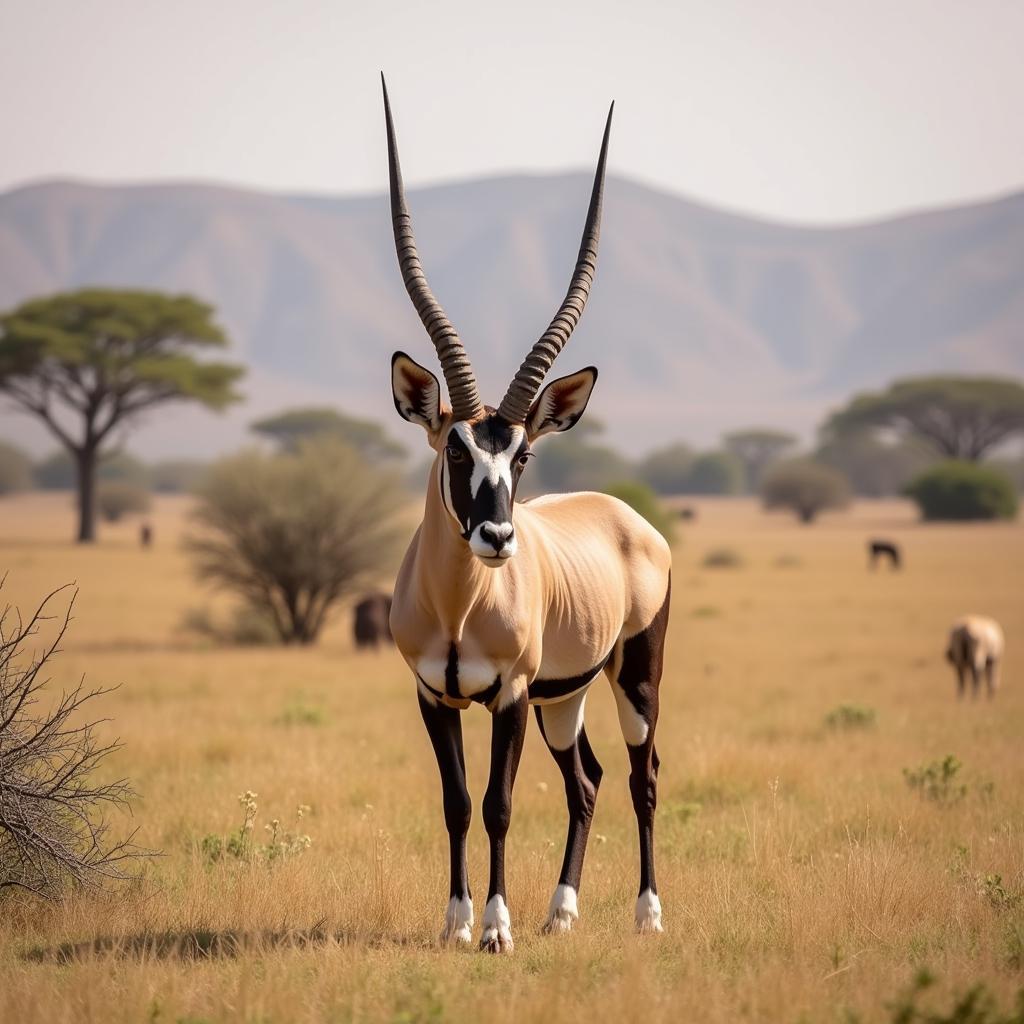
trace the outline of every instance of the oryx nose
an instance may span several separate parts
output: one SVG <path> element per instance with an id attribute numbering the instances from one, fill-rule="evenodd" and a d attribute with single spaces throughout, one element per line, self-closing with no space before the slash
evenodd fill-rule
<path id="1" fill-rule="evenodd" d="M 493 546 L 496 552 L 501 550 L 513 534 L 513 523 L 488 523 L 481 524 L 480 532 L 481 539 Z"/>

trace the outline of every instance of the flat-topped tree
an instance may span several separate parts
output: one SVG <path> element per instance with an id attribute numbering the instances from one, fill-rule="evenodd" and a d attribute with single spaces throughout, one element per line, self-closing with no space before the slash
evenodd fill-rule
<path id="1" fill-rule="evenodd" d="M 934 451 L 949 458 L 978 462 L 993 448 L 1017 434 L 1024 433 L 1024 385 L 1019 381 L 1008 378 L 938 376 L 898 380 L 882 392 L 857 395 L 847 406 L 830 417 L 822 430 L 826 438 L 866 429 L 887 429 L 904 438 L 922 441 Z"/>
<path id="2" fill-rule="evenodd" d="M 74 458 L 76 466 L 79 516 L 78 542 L 95 540 L 95 475 L 101 448 L 115 427 L 125 425 L 145 410 L 175 400 L 195 401 L 211 409 L 221 409 L 239 397 L 232 387 L 245 371 L 238 365 L 197 360 L 192 353 L 225 347 L 229 340 L 213 321 L 213 309 L 189 296 L 136 290 L 85 289 L 28 302 L 0 316 L 0 392 L 11 398 L 17 407 L 39 418 Z"/>
<path id="3" fill-rule="evenodd" d="M 250 425 L 252 430 L 277 442 L 283 451 L 296 453 L 306 440 L 320 438 L 335 438 L 348 444 L 369 461 L 381 459 L 403 459 L 407 454 L 406 449 L 389 437 L 387 431 L 377 422 L 353 417 L 333 408 L 305 407 L 287 410 L 279 414 L 259 420 Z"/>
<path id="4" fill-rule="evenodd" d="M 737 431 L 724 435 L 722 440 L 725 450 L 733 453 L 743 462 L 746 472 L 747 488 L 755 492 L 767 468 L 797 444 L 798 439 L 791 434 L 768 428 L 750 428 Z"/>

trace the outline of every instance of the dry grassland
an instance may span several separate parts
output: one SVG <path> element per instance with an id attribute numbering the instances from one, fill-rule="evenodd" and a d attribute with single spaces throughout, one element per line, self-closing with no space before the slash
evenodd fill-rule
<path id="1" fill-rule="evenodd" d="M 314 650 L 214 649 L 180 634 L 184 609 L 207 604 L 177 546 L 186 507 L 179 499 L 160 501 L 154 550 L 139 550 L 133 525 L 104 529 L 101 545 L 83 550 L 66 543 L 72 524 L 68 497 L 29 495 L 0 502 L 0 566 L 9 572 L 5 598 L 25 610 L 58 584 L 75 579 L 80 589 L 73 629 L 54 671 L 55 683 L 121 684 L 99 707 L 126 744 L 111 768 L 132 777 L 140 842 L 164 853 L 120 902 L 77 897 L 53 908 L 0 904 L 0 1020 L 5 1022 L 436 1021 L 884 1021 L 923 966 L 938 978 L 924 1002 L 948 1013 L 957 995 L 982 981 L 1004 1009 L 1024 982 L 1024 585 L 1024 525 L 921 526 L 901 503 L 866 503 L 807 528 L 742 501 L 701 501 L 677 548 L 659 747 L 662 763 L 658 828 L 659 879 L 667 933 L 659 939 L 632 935 L 637 855 L 624 752 L 609 691 L 599 682 L 591 692 L 587 728 L 605 772 L 580 899 L 582 918 L 576 934 L 555 940 L 538 934 L 560 864 L 566 817 L 560 779 L 532 724 L 517 788 L 509 851 L 509 888 L 516 952 L 508 959 L 441 950 L 434 945 L 447 895 L 447 855 L 437 775 L 407 672 L 396 654 L 356 655 L 341 623 Z M 947 624 L 965 610 L 990 614 L 1002 621 L 1009 641 L 1003 692 L 995 702 L 956 704 L 952 674 L 941 658 Z M 259 825 L 307 803 L 310 850 L 279 864 L 203 861 L 201 837 L 239 826 L 238 793 L 258 792 Z M 489 716 L 475 707 L 464 716 L 475 816 L 469 844 L 478 923 L 486 887 L 486 842 L 478 811 L 486 773 Z M 961 759 L 966 794 L 943 805 L 908 788 L 902 772 L 950 753 Z M 891 535 L 905 545 L 906 570 L 867 572 L 865 539 Z M 827 729 L 824 717 L 844 701 L 875 710 L 873 729 Z M 726 546 L 743 556 L 740 568 L 703 568 L 706 553 Z"/>

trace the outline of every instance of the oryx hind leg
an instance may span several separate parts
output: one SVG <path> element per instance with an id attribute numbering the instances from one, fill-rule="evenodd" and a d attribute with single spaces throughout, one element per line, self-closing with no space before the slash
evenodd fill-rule
<path id="1" fill-rule="evenodd" d="M 655 746 L 655 733 L 659 709 L 659 689 L 663 668 L 665 636 L 668 622 L 669 596 L 667 591 L 663 604 L 649 625 L 637 633 L 620 640 L 609 672 L 612 682 L 620 722 L 630 761 L 629 785 L 638 826 L 640 862 L 638 896 L 635 915 L 636 927 L 641 932 L 662 932 L 661 909 L 655 873 L 654 842 L 654 818 L 657 799 L 657 781 L 659 760 Z"/>
<path id="2" fill-rule="evenodd" d="M 602 771 L 589 743 L 584 726 L 584 710 L 586 694 L 585 690 L 557 703 L 536 706 L 535 711 L 542 735 L 563 776 L 569 817 L 567 837 L 559 881 L 551 900 L 544 931 L 550 933 L 569 932 L 579 915 L 577 901 L 584 859 Z"/>

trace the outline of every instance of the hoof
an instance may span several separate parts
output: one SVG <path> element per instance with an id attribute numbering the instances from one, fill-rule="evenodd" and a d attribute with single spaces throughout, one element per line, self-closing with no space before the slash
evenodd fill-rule
<path id="1" fill-rule="evenodd" d="M 664 931 L 661 921 L 661 904 L 658 896 L 648 889 L 641 894 L 637 901 L 635 918 L 636 922 L 636 929 L 638 933 L 660 933 Z"/>
<path id="2" fill-rule="evenodd" d="M 442 945 L 452 947 L 468 946 L 473 942 L 471 925 L 463 925 L 453 929 L 448 929 L 447 924 L 440 934 L 439 940 Z"/>
<path id="3" fill-rule="evenodd" d="M 542 930 L 546 934 L 562 934 L 570 932 L 579 917 L 576 892 L 572 887 L 564 884 L 558 884 L 550 902 L 548 918 Z"/>
<path id="4" fill-rule="evenodd" d="M 486 905 L 483 916 L 483 930 L 480 945 L 481 951 L 492 953 L 512 953 L 514 946 L 510 926 L 510 917 L 502 895 L 495 895 Z"/>
<path id="5" fill-rule="evenodd" d="M 460 899 L 452 896 L 446 911 L 445 922 L 440 935 L 440 941 L 442 945 L 449 946 L 467 945 L 472 943 L 472 928 L 474 920 L 472 902 L 468 897 Z"/>
<path id="6" fill-rule="evenodd" d="M 492 954 L 511 954 L 514 950 L 514 943 L 510 933 L 503 935 L 495 929 L 485 929 L 480 942 L 480 951 Z"/>

